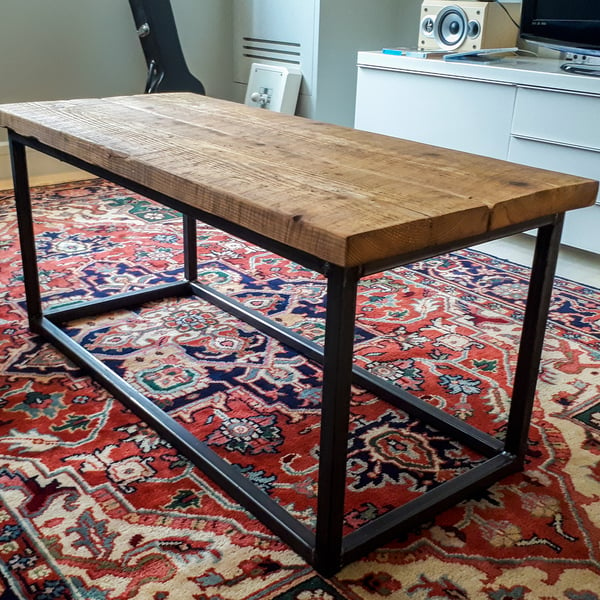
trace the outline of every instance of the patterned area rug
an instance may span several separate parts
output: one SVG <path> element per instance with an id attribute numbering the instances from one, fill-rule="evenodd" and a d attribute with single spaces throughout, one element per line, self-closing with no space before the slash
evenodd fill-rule
<path id="1" fill-rule="evenodd" d="M 558 279 L 556 283 L 541 369 L 526 468 L 403 537 L 348 566 L 332 579 L 325 580 L 106 392 L 27 328 L 13 199 L 7 191 L 0 196 L 0 599 L 304 600 L 459 599 L 520 600 L 546 599 L 599 600 L 600 594 L 600 291 Z M 306 524 L 313 524 L 317 488 L 315 467 L 318 450 L 319 367 L 199 299 L 171 299 L 70 324 L 68 331 L 84 345 L 191 430 Z M 502 437 L 529 270 L 468 249 L 367 278 L 361 286 L 356 335 L 356 362 L 494 435 Z M 34 190 L 42 284 L 49 304 L 57 305 L 178 279 L 181 259 L 180 217 L 113 184 L 97 180 Z M 353 393 L 345 526 L 347 531 L 465 470 L 480 457 L 357 388 Z M 201 225 L 199 235 L 202 279 L 317 341 L 323 337 L 323 278 L 287 261 Z"/>

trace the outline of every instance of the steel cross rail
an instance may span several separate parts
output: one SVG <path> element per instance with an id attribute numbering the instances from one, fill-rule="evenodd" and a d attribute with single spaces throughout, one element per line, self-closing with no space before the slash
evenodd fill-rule
<path id="1" fill-rule="evenodd" d="M 563 213 L 512 226 L 484 235 L 358 267 L 340 267 L 182 203 L 152 189 L 9 130 L 9 139 L 29 323 L 31 330 L 42 335 L 114 395 L 313 566 L 326 577 L 337 572 L 344 565 L 387 542 L 505 476 L 523 468 L 528 433 L 563 220 Z M 75 318 L 92 316 L 162 298 L 195 295 L 218 306 L 322 365 L 323 370 L 317 512 L 315 530 L 304 525 L 169 415 L 107 367 L 66 333 L 62 325 Z M 533 228 L 538 230 L 505 439 L 499 440 L 434 407 L 397 386 L 353 365 L 353 347 L 358 283 L 362 276 Z M 159 285 L 65 308 L 43 308 L 39 279 L 25 146 L 47 154 L 179 211 L 183 215 L 184 275 L 181 282 Z M 383 400 L 428 423 L 487 457 L 482 463 L 347 534 L 343 532 L 351 385 L 355 383 L 376 394 Z M 198 281 L 196 230 L 197 219 L 325 275 L 327 282 L 325 341 L 323 347 Z"/>

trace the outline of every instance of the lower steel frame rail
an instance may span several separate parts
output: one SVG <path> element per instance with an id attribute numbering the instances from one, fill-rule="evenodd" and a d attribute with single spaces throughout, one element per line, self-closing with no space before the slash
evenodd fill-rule
<path id="1" fill-rule="evenodd" d="M 358 267 L 339 267 L 189 206 L 149 188 L 11 131 L 9 137 L 29 323 L 31 330 L 42 335 L 115 396 L 314 567 L 325 576 L 333 575 L 344 565 L 391 540 L 523 466 L 563 217 L 562 213 L 453 244 Z M 323 365 L 322 397 L 317 509 L 315 530 L 304 525 L 144 395 L 123 380 L 67 334 L 61 326 L 71 320 L 136 305 L 155 299 L 196 294 Z M 384 381 L 352 364 L 357 288 L 361 276 L 536 227 L 538 233 L 505 438 L 497 439 L 432 406 L 390 382 Z M 25 149 L 26 145 L 146 196 L 183 214 L 184 278 L 178 283 L 161 285 L 69 307 L 42 309 Z M 344 536 L 343 531 L 351 388 L 354 382 L 385 400 L 428 423 L 482 454 L 486 460 Z M 200 220 L 326 275 L 327 283 L 327 306 L 323 347 L 197 281 L 196 220 Z"/>

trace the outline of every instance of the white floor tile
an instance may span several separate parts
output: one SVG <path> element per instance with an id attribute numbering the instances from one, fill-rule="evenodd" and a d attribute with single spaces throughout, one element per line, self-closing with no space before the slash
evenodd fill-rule
<path id="1" fill-rule="evenodd" d="M 562 246 L 560 250 L 556 274 L 561 277 L 600 289 L 600 255 L 587 252 L 566 246 Z M 532 260 L 535 238 L 526 234 L 520 234 L 510 237 L 482 244 L 474 248 L 495 256 L 508 260 L 515 263 L 530 266 Z"/>

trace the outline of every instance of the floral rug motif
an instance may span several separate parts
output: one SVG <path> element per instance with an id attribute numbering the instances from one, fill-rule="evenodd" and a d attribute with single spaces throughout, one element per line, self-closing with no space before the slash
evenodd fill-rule
<path id="1" fill-rule="evenodd" d="M 481 599 L 494 600 L 600 600 L 600 291 L 557 278 L 542 360 L 525 471 L 503 479 L 485 492 L 446 511 L 409 534 L 345 567 L 333 578 L 325 580 L 136 417 L 50 345 L 28 331 L 13 198 L 10 192 L 0 192 L 0 600 L 22 599 L 281 600 Z M 214 449 L 309 527 L 314 524 L 320 395 L 320 366 L 199 299 L 179 297 L 69 323 L 69 334 Z M 442 256 L 367 278 L 360 284 L 356 334 L 356 363 L 493 435 L 502 437 L 509 401 L 529 270 L 471 249 Z M 175 213 L 113 184 L 95 180 L 33 190 L 41 283 L 47 304 L 63 305 L 159 283 L 178 281 L 182 271 L 181 218 Z M 345 526 L 348 531 L 475 465 L 481 456 L 358 388 L 353 389 Z M 323 340 L 324 279 L 297 265 L 199 223 L 200 279 L 314 340 Z"/>

